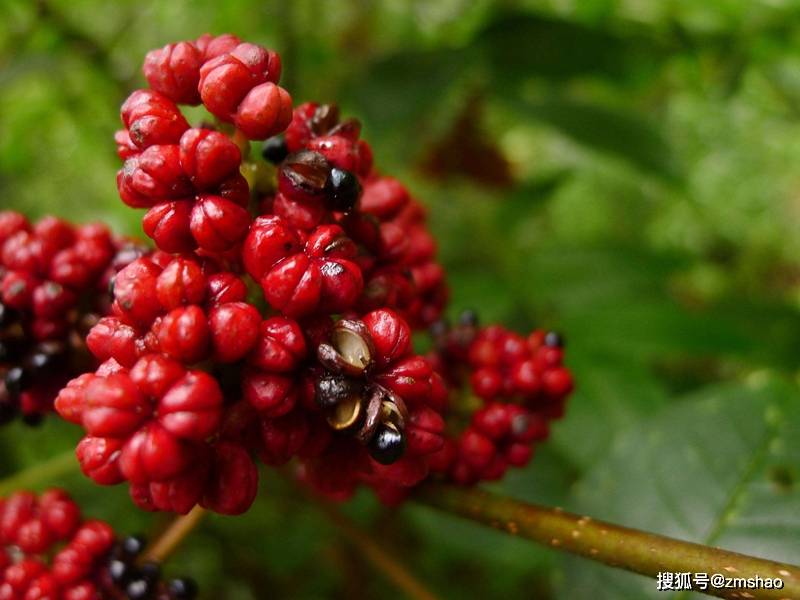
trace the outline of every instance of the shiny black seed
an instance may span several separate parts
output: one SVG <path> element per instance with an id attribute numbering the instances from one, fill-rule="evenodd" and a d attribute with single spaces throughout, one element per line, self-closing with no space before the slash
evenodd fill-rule
<path id="1" fill-rule="evenodd" d="M 462 325 L 474 327 L 478 325 L 479 321 L 476 311 L 468 309 L 462 312 L 459 316 L 459 323 Z"/>
<path id="2" fill-rule="evenodd" d="M 175 600 L 194 600 L 198 591 L 196 583 L 191 578 L 178 578 L 170 581 L 168 587 L 171 598 Z"/>
<path id="3" fill-rule="evenodd" d="M 315 382 L 316 398 L 317 404 L 324 409 L 332 408 L 352 395 L 355 391 L 352 383 L 346 378 L 342 376 L 332 375 L 324 375 Z"/>
<path id="4" fill-rule="evenodd" d="M 285 140 L 283 136 L 275 136 L 263 142 L 262 149 L 262 157 L 267 161 L 273 164 L 278 164 L 284 160 L 288 154 L 288 149 Z"/>
<path id="5" fill-rule="evenodd" d="M 135 567 L 124 560 L 118 559 L 112 559 L 108 564 L 108 569 L 110 578 L 116 585 L 121 586 L 128 582 L 135 574 Z"/>
<path id="6" fill-rule="evenodd" d="M 144 578 L 138 578 L 131 581 L 126 588 L 126 593 L 129 600 L 144 600 L 152 597 L 156 587 L 154 583 Z"/>
<path id="7" fill-rule="evenodd" d="M 565 341 L 562 335 L 553 331 L 549 331 L 551 332 L 546 333 L 544 341 L 545 346 L 552 347 L 562 347 L 565 345 Z"/>
<path id="8" fill-rule="evenodd" d="M 5 376 L 5 385 L 8 392 L 11 396 L 18 396 L 25 388 L 29 383 L 29 378 L 23 367 L 16 366 L 8 370 Z"/>
<path id="9" fill-rule="evenodd" d="M 361 186 L 356 176 L 348 171 L 336 168 L 332 168 L 329 175 L 327 185 L 327 201 L 328 207 L 332 210 L 342 212 L 346 212 L 354 208 L 361 194 Z"/>
<path id="10" fill-rule="evenodd" d="M 136 557 L 143 551 L 146 545 L 146 540 L 143 536 L 133 535 L 134 536 L 129 536 L 124 539 L 121 544 L 121 552 L 128 557 Z"/>
<path id="11" fill-rule="evenodd" d="M 369 451 L 371 456 L 378 462 L 385 465 L 391 464 L 397 461 L 403 454 L 405 447 L 405 440 L 403 435 L 395 426 L 388 424 L 383 424 L 378 429 L 369 445 Z"/>

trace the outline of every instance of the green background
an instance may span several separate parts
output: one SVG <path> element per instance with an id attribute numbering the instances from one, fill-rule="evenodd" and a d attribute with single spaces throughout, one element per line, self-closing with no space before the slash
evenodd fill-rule
<path id="1" fill-rule="evenodd" d="M 499 320 L 525 332 L 538 325 L 563 331 L 578 386 L 567 413 L 527 470 L 510 473 L 496 488 L 519 498 L 557 505 L 621 523 L 788 562 L 800 563 L 800 407 L 796 384 L 800 339 L 800 5 L 787 1 L 574 0 L 543 2 L 357 0 L 116 2 L 0 0 L 0 205 L 36 216 L 52 213 L 75 220 L 105 220 L 121 231 L 140 236 L 140 213 L 123 207 L 116 194 L 113 131 L 119 127 L 118 106 L 130 90 L 144 83 L 139 68 L 145 52 L 168 42 L 228 31 L 282 52 L 285 84 L 296 100 L 333 101 L 362 121 L 382 171 L 401 177 L 427 206 L 452 286 L 452 314 L 471 306 L 488 322 Z M 207 598 L 383 598 L 397 595 L 313 505 L 299 501 L 296 491 L 271 471 L 262 477 L 262 493 L 250 514 L 239 518 L 211 517 L 167 567 L 169 574 L 190 574 L 200 581 Z M 653 581 L 590 564 L 413 505 L 386 511 L 364 493 L 344 508 L 437 593 L 445 598 L 669 598 Z M 40 431 L 14 426 L 0 433 L 1 471 L 7 474 L 67 449 L 79 436 L 77 429 L 50 419 Z M 77 476 L 61 481 L 85 503 L 87 513 L 107 518 L 122 532 L 158 530 L 164 519 L 135 511 L 122 488 L 99 489 Z"/>

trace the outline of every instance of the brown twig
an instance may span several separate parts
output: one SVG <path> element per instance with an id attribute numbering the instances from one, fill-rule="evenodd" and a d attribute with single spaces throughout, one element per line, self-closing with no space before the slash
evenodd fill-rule
<path id="1" fill-rule="evenodd" d="M 151 561 L 160 563 L 167 559 L 184 540 L 195 528 L 201 520 L 207 511 L 197 504 L 188 514 L 176 517 L 159 538 L 155 540 L 151 546 L 146 550 L 143 556 L 143 561 Z"/>
<path id="2" fill-rule="evenodd" d="M 365 531 L 347 517 L 334 506 L 327 502 L 319 500 L 316 505 L 324 512 L 331 522 L 347 539 L 351 544 L 359 549 L 365 559 L 411 598 L 418 600 L 438 600 L 438 597 L 423 584 L 400 562 L 380 545 Z"/>

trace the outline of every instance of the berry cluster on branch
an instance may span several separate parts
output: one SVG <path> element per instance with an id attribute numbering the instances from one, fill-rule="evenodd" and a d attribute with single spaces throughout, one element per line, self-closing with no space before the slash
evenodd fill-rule
<path id="1" fill-rule="evenodd" d="M 191 579 L 161 580 L 159 564 L 152 562 L 137 562 L 144 547 L 144 538 L 133 536 L 119 539 L 111 526 L 102 520 L 83 520 L 79 506 L 61 489 L 50 489 L 40 496 L 22 491 L 0 500 L 0 599 L 7 600 L 191 600 L 196 596 L 196 586 Z"/>
<path id="2" fill-rule="evenodd" d="M 130 241 L 115 237 L 101 224 L 75 226 L 54 217 L 46 217 L 33 224 L 18 212 L 0 211 L 0 424 L 20 415 L 27 424 L 37 424 L 51 408 L 55 395 L 70 378 L 92 366 L 83 340 L 89 328 L 108 309 L 105 290 L 114 273 L 147 250 Z"/>
<path id="3" fill-rule="evenodd" d="M 76 449 L 83 472 L 100 485 L 128 483 L 133 502 L 145 509 L 187 513 L 196 503 L 222 514 L 240 514 L 251 506 L 258 489 L 257 461 L 274 466 L 293 461 L 301 478 L 319 492 L 340 500 L 349 497 L 359 485 L 369 486 L 387 503 L 398 502 L 427 477 L 445 477 L 464 485 L 500 477 L 509 466 L 521 466 L 530 459 L 533 444 L 547 436 L 549 419 L 559 417 L 572 386 L 559 337 L 537 331 L 525 338 L 494 325 L 480 329 L 471 317 L 451 329 L 439 321 L 449 299 L 444 270 L 436 259 L 436 242 L 428 228 L 425 209 L 399 181 L 378 171 L 357 119 L 342 119 L 334 104 L 303 103 L 293 108 L 289 94 L 279 86 L 280 59 L 275 52 L 228 35 L 168 45 L 147 55 L 143 69 L 150 88 L 134 91 L 120 109 L 124 128 L 114 136 L 123 165 L 116 179 L 121 200 L 133 208 L 147 208 L 142 227 L 158 248 L 131 261 L 111 277 L 108 309 L 89 332 L 85 343 L 100 366 L 69 381 L 54 403 L 62 417 L 83 427 L 86 434 Z M 214 119 L 190 127 L 178 104 L 202 104 Z M 412 334 L 431 328 L 435 351 L 425 357 L 413 351 Z M 472 415 L 464 411 L 476 396 L 486 405 Z M 249 151 L 254 140 L 263 140 L 260 156 Z"/>

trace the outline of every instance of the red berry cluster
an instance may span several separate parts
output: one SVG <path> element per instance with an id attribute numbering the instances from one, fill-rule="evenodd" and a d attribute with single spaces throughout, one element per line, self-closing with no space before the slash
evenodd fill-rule
<path id="1" fill-rule="evenodd" d="M 399 181 L 376 172 L 371 151 L 354 119 L 341 120 L 334 105 L 307 103 L 290 110 L 289 96 L 276 85 L 281 62 L 275 53 L 228 35 L 168 45 L 147 55 L 143 71 L 152 89 L 136 91 L 122 106 L 123 131 L 117 134 L 118 151 L 125 163 L 117 178 L 121 198 L 131 206 L 149 208 L 142 225 L 160 250 L 133 261 L 113 278 L 111 310 L 89 333 L 86 344 L 102 366 L 69 382 L 55 402 L 58 413 L 86 430 L 77 452 L 84 473 L 102 485 L 128 482 L 133 500 L 144 509 L 186 512 L 197 503 L 224 514 L 246 511 L 256 495 L 258 476 L 253 456 L 272 466 L 296 459 L 303 479 L 320 491 L 336 498 L 348 497 L 359 484 L 369 485 L 387 502 L 397 502 L 435 469 L 465 483 L 500 475 L 506 464 L 523 464 L 530 456 L 530 446 L 568 391 L 560 355 L 495 326 L 478 332 L 474 326 L 441 332 L 438 354 L 426 358 L 413 352 L 411 332 L 436 322 L 446 305 L 447 289 L 423 208 Z M 458 439 L 447 439 L 444 415 L 471 373 L 477 395 L 491 402 Z M 238 131 L 206 125 L 190 128 L 175 103 L 202 104 L 221 122 L 234 124 Z M 457 448 L 474 446 L 475 434 L 487 440 L 493 455 L 465 475 Z M 269 137 L 262 146 L 263 162 L 250 158 L 248 140 Z"/>
<path id="2" fill-rule="evenodd" d="M 107 308 L 98 300 L 112 273 L 141 250 L 124 240 L 113 238 L 105 226 L 97 224 L 76 227 L 55 217 L 46 217 L 32 225 L 21 213 L 0 211 L 0 422 L 6 422 L 21 412 L 26 423 L 36 424 L 51 407 L 53 398 L 69 377 L 87 367 L 81 339 L 92 320 Z"/>
<path id="3" fill-rule="evenodd" d="M 54 401 L 57 411 L 66 419 L 82 425 L 87 434 L 76 450 L 84 472 L 98 483 L 107 485 L 129 480 L 132 497 L 142 508 L 186 513 L 197 503 L 227 515 L 248 509 L 256 493 L 257 474 L 255 464 L 241 444 L 221 431 L 225 406 L 220 371 L 192 368 L 194 364 L 213 359 L 221 366 L 241 360 L 257 340 L 261 318 L 257 310 L 245 302 L 246 287 L 233 273 L 216 270 L 210 260 L 174 257 L 156 251 L 152 256 L 139 258 L 120 271 L 113 281 L 112 314 L 100 320 L 89 333 L 86 345 L 102 364 L 95 373 L 84 374 L 70 382 Z M 220 480 L 231 488 L 220 494 Z"/>
<path id="4" fill-rule="evenodd" d="M 549 421 L 563 415 L 564 403 L 573 387 L 572 375 L 563 365 L 563 340 L 558 333 L 536 330 L 526 338 L 496 325 L 479 328 L 473 314 L 465 313 L 460 324 L 452 329 L 441 323 L 432 328 L 437 347 L 430 359 L 454 385 L 462 385 L 467 378 L 473 394 L 483 401 L 483 407 L 473 413 L 466 428 L 457 436 L 447 440 L 443 448 L 432 459 L 432 467 L 459 484 L 471 484 L 481 480 L 495 480 L 501 478 L 509 466 L 518 467 L 525 466 L 533 455 L 533 444 L 546 438 L 549 432 Z"/>
<path id="5" fill-rule="evenodd" d="M 39 496 L 29 492 L 17 492 L 0 502 L 0 600 L 92 600 L 117 599 L 192 600 L 196 588 L 191 580 L 180 579 L 165 583 L 158 580 L 158 565 L 151 563 L 137 566 L 130 563 L 144 546 L 138 537 L 117 541 L 113 530 L 107 523 L 96 520 L 83 520 L 78 506 L 62 489 L 51 489 Z"/>
<path id="6" fill-rule="evenodd" d="M 242 156 L 239 147 L 224 134 L 208 126 L 191 129 L 176 104 L 203 104 L 220 122 L 233 124 L 247 139 L 263 139 L 283 131 L 291 119 L 292 103 L 289 94 L 277 84 L 281 70 L 280 57 L 273 51 L 241 41 L 233 35 L 213 37 L 206 35 L 193 42 L 179 42 L 148 53 L 143 68 L 151 88 L 134 91 L 122 106 L 121 116 L 125 129 L 116 133 L 118 153 L 125 162 L 117 177 L 119 193 L 124 202 L 133 207 L 149 209 L 144 219 L 144 231 L 165 252 L 190 252 L 197 248 L 204 252 L 219 253 L 233 249 L 245 237 L 250 222 L 248 184 L 240 172 Z"/>

